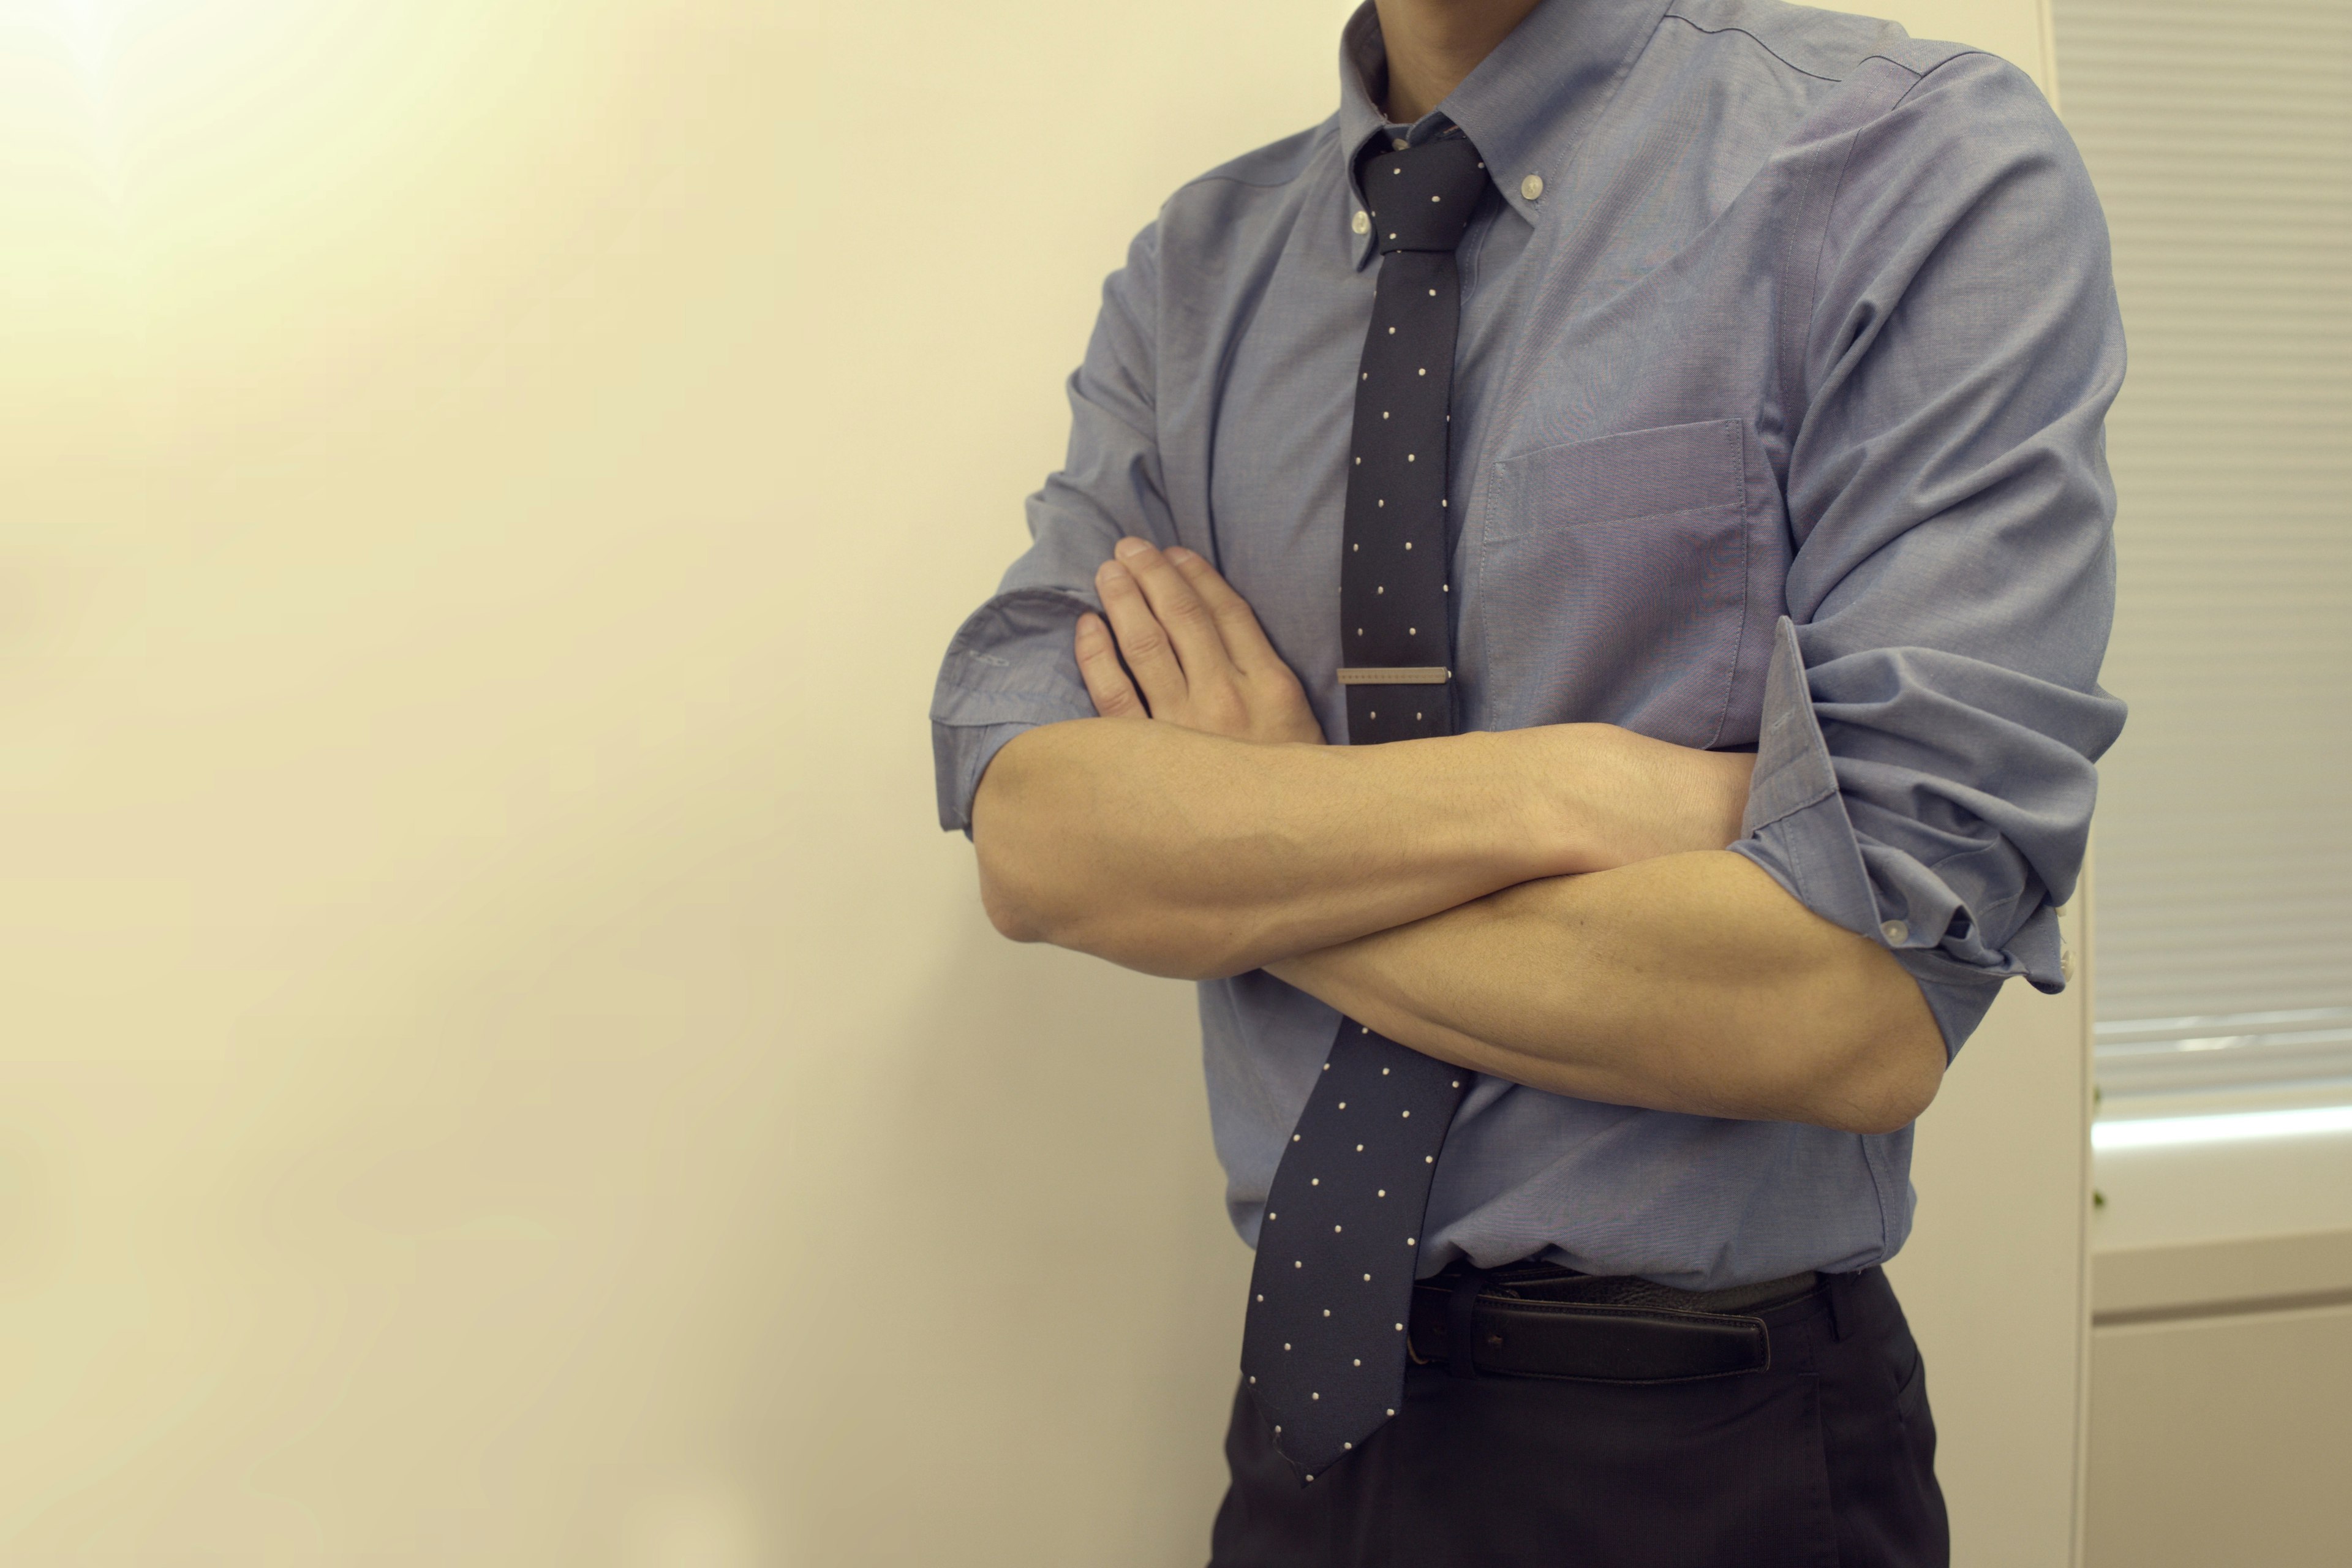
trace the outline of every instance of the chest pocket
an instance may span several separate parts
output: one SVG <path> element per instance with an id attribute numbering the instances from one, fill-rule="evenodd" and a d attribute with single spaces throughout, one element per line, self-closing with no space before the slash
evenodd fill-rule
<path id="1" fill-rule="evenodd" d="M 1717 420 L 1639 430 L 1548 447 L 1497 462 L 1480 544 L 1479 590 L 1485 635 L 1484 682 L 1488 721 L 1496 729 L 1574 721 L 1609 721 L 1685 746 L 1716 744 L 1723 731 L 1747 611 L 1749 537 L 1744 420 Z"/>

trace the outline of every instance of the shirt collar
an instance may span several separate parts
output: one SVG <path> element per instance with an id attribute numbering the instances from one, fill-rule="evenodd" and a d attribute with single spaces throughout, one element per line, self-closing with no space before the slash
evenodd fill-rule
<path id="1" fill-rule="evenodd" d="M 1667 8 L 1667 0 L 1543 0 L 1435 110 L 1404 132 L 1415 145 L 1457 124 L 1478 148 L 1506 201 L 1532 223 L 1538 220 L 1542 198 L 1527 192 L 1563 186 L 1569 158 L 1593 117 L 1605 106 L 1614 83 L 1638 57 Z M 1342 152 L 1356 205 L 1362 205 L 1352 171 L 1367 142 L 1391 132 L 1379 104 L 1386 76 L 1385 52 L 1375 6 L 1366 0 L 1343 27 L 1340 54 L 1342 100 L 1339 116 Z M 1361 267 L 1376 253 L 1369 234 L 1358 242 L 1357 262 Z"/>

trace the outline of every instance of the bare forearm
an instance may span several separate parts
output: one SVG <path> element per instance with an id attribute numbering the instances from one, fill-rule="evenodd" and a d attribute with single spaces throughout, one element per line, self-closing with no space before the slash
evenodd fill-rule
<path id="1" fill-rule="evenodd" d="M 1535 748 L 1507 735 L 1464 736 L 1360 750 L 1297 744 L 1259 745 L 1166 725 L 1098 720 L 1045 726 L 1012 741 L 989 766 L 973 808 L 973 830 L 988 910 L 1007 935 L 1070 946 L 1148 972 L 1192 976 L 1243 972 L 1280 955 L 1326 946 L 1424 916 L 1573 863 L 1554 817 L 1538 808 L 1543 788 Z"/>
<path id="2" fill-rule="evenodd" d="M 985 773 L 973 812 L 984 899 L 1000 929 L 1022 940 L 1047 940 L 1151 973 L 1193 977 L 1232 973 L 1414 921 L 1521 882 L 1728 842 L 1735 836 L 1749 758 L 1693 752 L 1597 724 L 1477 733 L 1364 748 L 1251 744 L 1166 725 L 1093 721 L 1041 727 L 1009 742 Z"/>
<path id="3" fill-rule="evenodd" d="M 1860 1131 L 1886 1131 L 1912 1121 L 1933 1097 L 1945 1062 L 1940 1036 L 1915 984 L 1885 951 L 1811 913 L 1744 858 L 1719 852 L 1677 855 L 1595 874 L 1529 882 L 1409 925 L 1271 965 L 1273 972 L 1381 1033 L 1439 1058 L 1554 1092 L 1604 1101 L 1727 1118 L 1801 1121 Z"/>

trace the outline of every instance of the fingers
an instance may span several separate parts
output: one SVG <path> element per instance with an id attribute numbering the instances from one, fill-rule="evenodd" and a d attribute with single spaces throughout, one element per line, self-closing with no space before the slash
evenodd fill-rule
<path id="1" fill-rule="evenodd" d="M 1215 681 L 1230 668 L 1231 661 L 1213 616 L 1170 556 L 1140 539 L 1129 538 L 1120 540 L 1114 554 L 1140 585 L 1151 611 L 1171 641 L 1192 687 Z"/>
<path id="2" fill-rule="evenodd" d="M 1097 586 L 1111 629 L 1146 702 L 1158 713 L 1167 714 L 1181 706 L 1187 691 L 1185 672 L 1170 638 L 1147 601 L 1140 584 L 1122 563 L 1116 560 L 1105 563 L 1097 573 Z"/>
<path id="3" fill-rule="evenodd" d="M 1234 665 L 1244 674 L 1255 674 L 1282 663 L 1246 601 L 1200 554 L 1174 546 L 1164 552 L 1210 613 L 1220 632 L 1223 644 Z"/>
<path id="4" fill-rule="evenodd" d="M 1110 632 L 1100 617 L 1088 613 L 1080 616 L 1076 632 L 1076 652 L 1084 681 L 1098 716 L 1114 719 L 1150 718 L 1148 710 L 1120 665 Z"/>

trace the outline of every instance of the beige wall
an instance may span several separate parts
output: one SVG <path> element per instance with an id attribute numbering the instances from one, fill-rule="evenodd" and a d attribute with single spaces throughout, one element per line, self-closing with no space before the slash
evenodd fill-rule
<path id="1" fill-rule="evenodd" d="M 1206 0 L 1183 7 L 667 0 L 0 0 L 0 1562 L 1173 1564 L 1199 1560 L 1246 1259 L 1218 1211 L 1184 990 L 993 939 L 973 906 L 966 847 L 932 830 L 923 710 L 940 639 L 1020 544 L 1019 500 L 1059 453 L 1060 384 L 1125 238 L 1182 177 L 1328 111 L 1337 5 Z M 1120 1309 L 1048 1317 L 1056 1285 L 1081 1274 Z M 1943 1214 L 1987 1213 L 1958 1174 L 1923 1218 L 1923 1258 Z M 1939 1365 L 1939 1397 L 1996 1372 Z"/>

